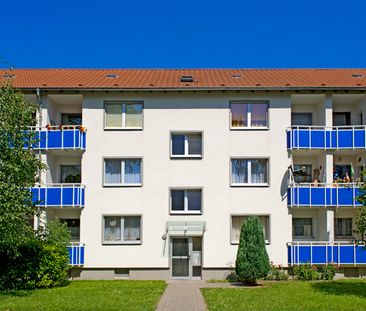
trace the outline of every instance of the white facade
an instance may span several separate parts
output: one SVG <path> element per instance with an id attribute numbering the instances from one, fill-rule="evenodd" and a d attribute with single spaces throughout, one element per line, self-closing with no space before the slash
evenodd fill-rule
<path id="1" fill-rule="evenodd" d="M 287 151 L 286 130 L 291 124 L 292 113 L 312 113 L 312 125 L 333 126 L 333 112 L 350 112 L 350 125 L 365 125 L 366 111 L 366 95 L 359 93 L 350 94 L 324 93 L 319 94 L 272 91 L 264 92 L 235 91 L 137 92 L 74 92 L 60 93 L 55 90 L 41 93 L 42 110 L 41 126 L 61 124 L 61 113 L 82 114 L 82 123 L 87 129 L 87 143 L 85 151 L 43 151 L 43 157 L 49 168 L 42 178 L 44 183 L 61 183 L 61 165 L 81 165 L 81 181 L 86 187 L 84 208 L 45 208 L 45 218 L 80 219 L 80 242 L 85 243 L 85 260 L 80 276 L 87 278 L 113 278 L 118 276 L 136 278 L 172 278 L 172 238 L 182 238 L 188 234 L 166 230 L 170 222 L 186 223 L 197 222 L 203 223 L 201 262 L 203 278 L 223 277 L 234 266 L 237 248 L 232 236 L 232 216 L 247 215 L 268 216 L 267 249 L 271 262 L 285 266 L 288 264 L 287 243 L 295 241 L 330 241 L 354 239 L 355 235 L 339 238 L 335 234 L 335 218 L 352 218 L 354 224 L 356 207 L 288 207 L 287 194 L 289 179 L 289 165 L 312 165 L 310 180 L 314 182 L 314 170 L 318 170 L 319 182 L 333 184 L 333 165 L 352 165 L 357 176 L 366 160 L 365 149 L 339 150 L 301 150 Z M 103 240 L 104 216 L 141 216 L 140 242 L 110 245 Z M 106 129 L 105 106 L 108 102 L 124 103 L 137 102 L 143 103 L 143 125 L 141 129 Z M 141 185 L 105 185 L 105 159 L 141 159 Z M 231 159 L 243 159 L 268 159 L 268 183 L 260 184 L 232 185 Z M 261 128 L 231 127 L 231 103 L 268 103 L 268 126 Z M 202 202 L 200 214 L 173 214 L 171 210 L 170 189 L 201 189 Z M 178 158 L 171 157 L 171 136 L 175 133 L 183 134 L 202 133 L 202 157 Z M 311 236 L 293 236 L 293 218 L 312 219 Z M 202 236 L 198 233 L 187 236 Z M 195 277 L 191 272 L 188 277 Z"/>

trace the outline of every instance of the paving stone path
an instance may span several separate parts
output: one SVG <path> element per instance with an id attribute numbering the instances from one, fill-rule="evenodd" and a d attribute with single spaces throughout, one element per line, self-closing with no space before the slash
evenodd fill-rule
<path id="1" fill-rule="evenodd" d="M 214 288 L 233 287 L 237 287 L 237 284 L 223 283 L 207 283 L 204 281 L 181 281 L 176 280 L 172 281 L 169 281 L 166 289 L 160 301 L 156 310 L 159 311 L 206 311 L 207 309 L 203 297 L 201 293 L 200 288 L 207 287 Z"/>

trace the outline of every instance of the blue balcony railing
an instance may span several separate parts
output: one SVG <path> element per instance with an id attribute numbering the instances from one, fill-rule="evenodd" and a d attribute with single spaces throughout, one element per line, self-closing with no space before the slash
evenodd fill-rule
<path id="1" fill-rule="evenodd" d="M 71 243 L 71 244 L 67 246 L 69 255 L 69 265 L 72 266 L 83 266 L 84 264 L 85 245 L 82 243 Z"/>
<path id="2" fill-rule="evenodd" d="M 312 126 L 293 126 L 287 129 L 287 148 L 291 150 L 305 149 L 308 150 L 324 150 L 331 149 L 329 150 L 348 149 L 366 149 L 366 126 L 342 126 L 334 127 Z"/>
<path id="3" fill-rule="evenodd" d="M 326 206 L 340 207 L 344 206 L 351 207 L 357 207 L 362 205 L 356 201 L 356 197 L 360 194 L 360 189 L 361 183 L 343 183 L 325 184 L 317 183 L 319 184 L 309 183 L 293 183 L 288 186 L 287 200 L 290 207 L 328 207 Z"/>
<path id="4" fill-rule="evenodd" d="M 54 126 L 53 127 L 45 128 L 31 127 L 31 131 L 35 131 L 35 139 L 38 143 L 33 144 L 32 148 L 38 150 L 38 149 L 45 150 L 86 150 L 86 135 L 85 128 L 81 126 L 62 126 L 58 127 Z"/>
<path id="5" fill-rule="evenodd" d="M 354 266 L 361 265 L 366 265 L 366 246 L 362 244 L 362 245 L 344 242 L 291 242 L 287 244 L 288 250 L 288 265 L 291 266 L 304 264 L 308 263 L 314 265 L 334 264 L 337 265 L 350 265 Z"/>
<path id="6" fill-rule="evenodd" d="M 46 208 L 49 207 L 68 207 L 83 208 L 85 204 L 85 186 L 81 184 L 46 184 L 42 185 L 39 185 L 32 188 L 31 189 L 33 196 L 33 201 L 37 206 Z"/>

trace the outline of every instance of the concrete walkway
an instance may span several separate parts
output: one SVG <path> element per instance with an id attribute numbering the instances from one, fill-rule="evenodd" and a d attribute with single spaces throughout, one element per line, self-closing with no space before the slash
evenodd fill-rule
<path id="1" fill-rule="evenodd" d="M 243 287 L 242 283 L 230 283 L 226 282 L 220 283 L 207 283 L 204 281 L 176 280 L 167 281 L 168 285 L 157 307 L 156 311 L 206 311 L 207 309 L 203 297 L 201 293 L 200 288 L 234 288 Z M 250 288 L 256 288 L 254 287 L 247 287 Z"/>
<path id="2" fill-rule="evenodd" d="M 200 281 L 174 281 L 168 281 L 168 286 L 165 291 L 157 307 L 157 311 L 205 311 L 206 307 L 201 293 L 199 288 L 204 286 L 206 282 Z"/>

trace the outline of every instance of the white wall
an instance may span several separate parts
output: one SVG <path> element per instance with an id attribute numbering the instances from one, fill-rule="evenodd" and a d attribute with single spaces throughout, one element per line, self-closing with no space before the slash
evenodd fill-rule
<path id="1" fill-rule="evenodd" d="M 207 226 L 203 243 L 203 267 L 223 267 L 231 265 L 235 260 L 237 245 L 230 245 L 230 214 L 271 214 L 271 244 L 267 247 L 273 262 L 285 264 L 287 256 L 285 243 L 291 240 L 291 219 L 286 204 L 286 171 L 290 162 L 286 149 L 285 127 L 290 125 L 290 97 L 283 94 L 267 95 L 209 93 L 153 94 L 84 94 L 83 109 L 84 124 L 87 128 L 88 146 L 83 157 L 83 182 L 87 185 L 86 198 L 86 207 L 82 214 L 82 220 L 85 225 L 81 227 L 81 240 L 87 244 L 85 267 L 168 267 L 168 254 L 163 254 L 163 243 L 162 236 L 167 221 L 205 221 Z M 108 156 L 143 156 L 143 188 L 102 188 L 102 158 Z M 124 245 L 103 246 L 101 241 L 102 233 L 102 214 L 143 214 L 142 245 L 132 246 Z M 144 131 L 103 131 L 103 100 L 144 100 Z M 269 118 L 270 122 L 270 131 L 230 131 L 229 100 L 255 99 L 270 100 Z M 231 188 L 229 182 L 229 170 L 230 158 L 235 156 L 252 157 L 268 157 L 270 162 L 270 187 L 251 187 Z M 203 160 L 171 160 L 169 156 L 169 139 L 170 131 L 197 131 L 203 131 L 204 156 Z M 193 187 L 203 187 L 203 214 L 199 216 L 169 216 L 169 187 Z"/>

